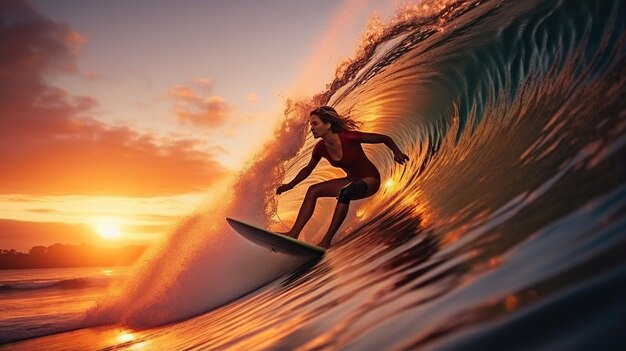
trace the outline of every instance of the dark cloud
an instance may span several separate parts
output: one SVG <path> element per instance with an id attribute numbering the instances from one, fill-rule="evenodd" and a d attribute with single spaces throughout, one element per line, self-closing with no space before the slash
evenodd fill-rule
<path id="1" fill-rule="evenodd" d="M 99 194 L 140 196 L 167 195 L 202 190 L 224 175 L 225 171 L 211 153 L 200 151 L 200 142 L 193 140 L 157 140 L 151 135 L 142 134 L 125 127 L 111 127 L 93 118 L 93 110 L 98 104 L 94 98 L 86 96 L 75 96 L 49 84 L 45 79 L 54 74 L 80 74 L 76 68 L 76 55 L 83 38 L 66 25 L 53 22 L 41 15 L 29 3 L 13 0 L 1 0 L 0 5 L 0 173 L 0 193 L 9 194 L 61 195 L 72 194 L 94 195 Z M 219 101 L 209 101 L 198 114 L 184 117 L 194 121 L 215 119 L 223 110 Z"/>

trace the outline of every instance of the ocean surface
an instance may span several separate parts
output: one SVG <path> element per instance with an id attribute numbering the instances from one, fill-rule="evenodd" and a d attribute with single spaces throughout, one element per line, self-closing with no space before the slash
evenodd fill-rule
<path id="1" fill-rule="evenodd" d="M 79 322 L 86 311 L 95 304 L 98 299 L 116 286 L 122 284 L 128 277 L 129 267 L 87 267 L 82 268 L 23 269 L 7 270 L 0 270 L 0 343 L 4 343 L 18 339 L 23 339 L 66 330 L 72 326 L 79 327 Z"/>
<path id="2" fill-rule="evenodd" d="M 1 291 L 0 325 L 4 342 L 22 340 L 3 346 L 15 350 L 416 350 L 626 350 L 626 9 L 625 1 L 530 0 L 526 1 L 461 1 L 427 2 L 403 8 L 391 23 L 371 29 L 353 58 L 341 66 L 326 90 L 308 100 L 291 100 L 285 108 L 285 123 L 229 187 L 211 195 L 224 201 L 204 204 L 178 224 L 163 243 L 153 248 L 115 289 L 101 289 L 99 297 L 72 289 L 82 308 L 67 308 L 72 317 L 41 304 L 41 320 L 56 321 L 53 328 L 40 327 L 28 335 L 22 333 L 25 321 L 42 324 L 31 316 L 5 317 L 6 296 L 24 296 L 10 289 Z M 305 124 L 311 107 L 324 104 L 331 105 L 362 123 L 360 130 L 390 135 L 412 159 L 406 166 L 394 164 L 391 154 L 383 145 L 365 145 L 366 152 L 382 173 L 383 187 L 374 197 L 353 203 L 347 219 L 326 255 L 315 263 L 267 251 L 238 237 L 223 220 L 227 216 L 279 230 L 293 221 L 308 185 L 343 174 L 323 161 L 302 185 L 276 198 L 275 187 L 296 174 L 307 163 L 314 143 Z M 315 244 L 326 229 L 335 200 L 320 199 L 316 213 L 301 237 Z M 66 291 L 47 288 L 32 293 L 59 296 Z"/>

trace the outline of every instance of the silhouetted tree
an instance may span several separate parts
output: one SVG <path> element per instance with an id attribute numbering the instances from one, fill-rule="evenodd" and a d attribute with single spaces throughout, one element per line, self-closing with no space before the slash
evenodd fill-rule
<path id="1" fill-rule="evenodd" d="M 134 263 L 144 252 L 147 246 L 139 245 L 132 245 L 115 248 L 99 248 L 88 244 L 74 245 L 64 245 L 59 243 L 47 247 L 41 246 L 36 246 L 31 248 L 28 253 L 19 252 L 14 249 L 0 249 L 0 269 L 41 268 L 79 267 L 96 266 L 105 266 L 128 265 Z"/>

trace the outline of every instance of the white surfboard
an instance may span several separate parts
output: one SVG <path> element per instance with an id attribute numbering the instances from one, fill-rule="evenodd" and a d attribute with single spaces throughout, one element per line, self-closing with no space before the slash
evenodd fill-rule
<path id="1" fill-rule="evenodd" d="M 227 221 L 240 235 L 256 244 L 269 249 L 291 255 L 303 257 L 321 257 L 326 251 L 324 248 L 301 241 L 287 236 L 271 232 L 231 218 L 226 218 Z"/>

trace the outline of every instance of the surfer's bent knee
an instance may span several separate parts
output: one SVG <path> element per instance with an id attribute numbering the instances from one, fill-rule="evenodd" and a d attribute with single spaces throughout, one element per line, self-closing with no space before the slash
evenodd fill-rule
<path id="1" fill-rule="evenodd" d="M 319 193 L 319 186 L 317 185 L 313 185 L 308 188 L 306 193 L 305 196 L 309 197 L 316 198 L 318 193 Z"/>
<path id="2" fill-rule="evenodd" d="M 368 186 L 366 182 L 362 180 L 359 180 L 352 182 L 346 186 L 341 189 L 337 198 L 339 203 L 347 204 L 352 200 L 359 199 L 363 197 L 367 194 Z"/>

